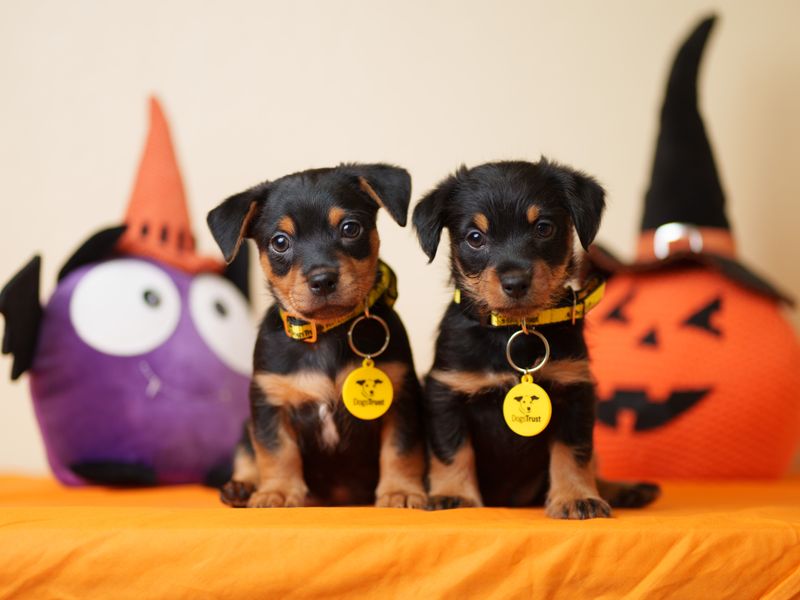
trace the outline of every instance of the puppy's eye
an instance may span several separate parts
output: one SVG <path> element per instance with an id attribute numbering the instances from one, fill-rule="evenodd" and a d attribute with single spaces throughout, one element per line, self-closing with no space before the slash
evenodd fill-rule
<path id="1" fill-rule="evenodd" d="M 553 223 L 549 221 L 545 220 L 540 220 L 536 222 L 534 227 L 537 237 L 544 239 L 550 238 L 555 232 L 555 227 Z"/>
<path id="2" fill-rule="evenodd" d="M 277 233 L 272 237 L 270 241 L 270 245 L 273 250 L 278 253 L 284 253 L 291 247 L 291 243 L 290 238 L 286 235 L 282 233 Z"/>
<path id="3" fill-rule="evenodd" d="M 352 239 L 356 238 L 360 235 L 362 231 L 362 227 L 358 222 L 354 221 L 345 221 L 340 228 L 341 235 L 343 238 Z"/>
<path id="4" fill-rule="evenodd" d="M 486 236 L 478 230 L 474 229 L 468 232 L 466 238 L 467 243 L 473 248 L 476 249 L 482 248 L 486 242 Z"/>

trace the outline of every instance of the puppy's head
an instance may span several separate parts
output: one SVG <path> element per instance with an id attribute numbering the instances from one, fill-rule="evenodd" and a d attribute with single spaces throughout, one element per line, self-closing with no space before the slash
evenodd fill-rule
<path id="1" fill-rule="evenodd" d="M 353 164 L 332 168 L 309 170 L 264 183 L 229 198 L 208 214 L 208 224 L 227 261 L 233 260 L 243 240 L 249 238 L 255 240 L 268 285 L 276 299 L 285 309 L 308 320 L 324 322 L 343 316 L 362 304 L 375 282 L 379 248 L 379 240 L 376 228 L 377 208 L 385 208 L 393 219 L 403 227 L 406 222 L 411 187 L 410 176 L 404 169 L 382 164 L 363 165 Z"/>
<path id="2" fill-rule="evenodd" d="M 455 284 L 481 308 L 515 317 L 521 317 L 554 305 L 567 293 L 566 286 L 579 275 L 581 256 L 597 234 L 604 205 L 604 191 L 596 181 L 587 175 L 543 159 L 539 163 L 519 162 L 488 163 L 471 169 L 462 168 L 442 182 L 421 200 L 413 212 L 413 223 L 423 249 L 431 261 L 435 255 L 443 228 L 449 229 L 451 245 L 451 269 Z"/>

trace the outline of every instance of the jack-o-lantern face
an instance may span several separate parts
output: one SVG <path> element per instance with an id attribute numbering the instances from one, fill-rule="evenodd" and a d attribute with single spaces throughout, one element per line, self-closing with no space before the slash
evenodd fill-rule
<path id="1" fill-rule="evenodd" d="M 775 302 L 748 291 L 715 272 L 698 268 L 615 276 L 609 283 L 605 300 L 590 316 L 587 334 L 598 390 L 596 441 L 602 474 L 611 477 L 733 477 L 778 476 L 786 470 L 800 436 L 800 348 L 794 333 Z"/>

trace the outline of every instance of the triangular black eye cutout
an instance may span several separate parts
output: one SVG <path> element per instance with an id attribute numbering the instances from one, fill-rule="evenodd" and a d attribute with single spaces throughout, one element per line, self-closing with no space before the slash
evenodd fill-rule
<path id="1" fill-rule="evenodd" d="M 640 344 L 645 346 L 658 347 L 658 339 L 655 327 L 644 335 L 640 340 Z"/>
<path id="2" fill-rule="evenodd" d="M 721 297 L 717 297 L 698 311 L 689 316 L 683 323 L 683 325 L 700 328 L 718 337 L 722 337 L 722 331 L 716 328 L 711 322 L 713 315 L 721 310 Z"/>
<path id="3" fill-rule="evenodd" d="M 622 323 L 629 323 L 629 318 L 624 312 L 626 305 L 634 298 L 634 291 L 630 290 L 626 295 L 610 312 L 605 315 L 604 320 L 609 321 L 616 321 Z"/>

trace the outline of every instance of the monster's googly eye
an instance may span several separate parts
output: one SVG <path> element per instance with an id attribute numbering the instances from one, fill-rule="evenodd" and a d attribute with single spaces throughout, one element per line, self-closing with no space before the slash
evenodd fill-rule
<path id="1" fill-rule="evenodd" d="M 256 330 L 250 315 L 247 302 L 237 288 L 224 278 L 212 275 L 200 275 L 193 280 L 189 294 L 189 307 L 192 318 L 201 337 L 218 358 L 230 368 L 245 375 L 252 374 L 252 351 L 255 341 Z"/>
<path id="2" fill-rule="evenodd" d="M 165 272 L 152 264 L 134 259 L 119 259 L 102 263 L 88 271 L 78 283 L 70 301 L 70 319 L 81 340 L 98 351 L 117 356 L 131 356 L 143 354 L 157 348 L 171 336 L 178 324 L 181 308 L 180 295 L 175 285 Z"/>

